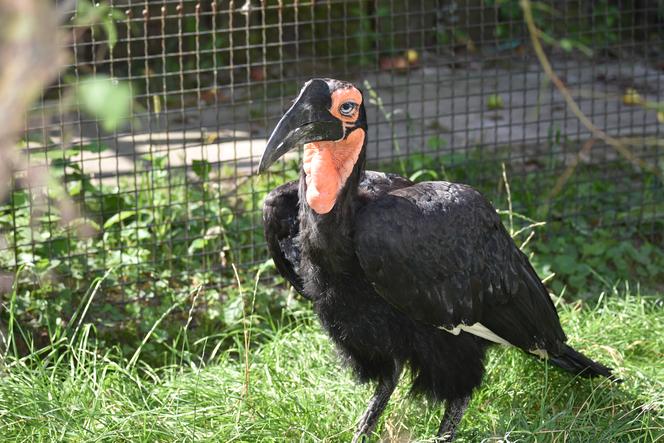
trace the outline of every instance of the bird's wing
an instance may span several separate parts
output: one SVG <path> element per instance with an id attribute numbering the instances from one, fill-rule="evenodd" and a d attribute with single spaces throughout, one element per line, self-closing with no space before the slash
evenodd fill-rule
<path id="1" fill-rule="evenodd" d="M 308 299 L 304 293 L 302 280 L 298 273 L 300 258 L 300 252 L 297 240 L 299 230 L 298 205 L 298 181 L 293 181 L 280 186 L 269 193 L 265 200 L 263 210 L 264 233 L 270 254 L 280 274 L 303 296 Z"/>
<path id="2" fill-rule="evenodd" d="M 465 331 L 495 342 L 513 345 L 532 352 L 545 350 L 554 353 L 561 352 L 562 344 L 566 339 L 550 296 L 526 257 L 517 247 L 503 226 L 493 207 L 479 192 L 468 186 L 443 182 L 427 182 L 400 189 L 378 197 L 364 207 L 358 215 L 355 236 L 356 252 L 362 267 L 379 294 L 387 301 L 413 318 L 447 330 L 456 334 Z"/>
<path id="3" fill-rule="evenodd" d="M 264 231 L 268 249 L 279 272 L 304 298 L 309 298 L 304 292 L 302 279 L 299 274 L 300 252 L 298 243 L 299 225 L 298 210 L 299 212 L 298 181 L 292 181 L 276 188 L 268 194 L 264 202 L 263 213 Z M 361 198 L 366 201 L 376 198 L 392 190 L 412 185 L 410 181 L 397 175 L 371 171 L 364 171 L 360 185 Z"/>
<path id="4" fill-rule="evenodd" d="M 413 186 L 413 182 L 405 178 L 393 173 L 387 173 L 365 170 L 362 175 L 359 185 L 358 193 L 359 197 L 364 203 L 372 201 L 390 192 L 406 187 Z"/>

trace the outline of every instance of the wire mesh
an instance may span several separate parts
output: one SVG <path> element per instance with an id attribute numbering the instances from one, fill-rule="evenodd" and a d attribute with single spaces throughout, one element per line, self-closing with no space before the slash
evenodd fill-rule
<path id="1" fill-rule="evenodd" d="M 116 290 L 108 291 L 108 300 L 124 303 L 128 285 L 138 298 L 154 299 L 159 285 L 185 287 L 201 283 L 223 288 L 232 274 L 231 263 L 246 267 L 261 263 L 267 258 L 262 236 L 261 207 L 266 190 L 297 172 L 292 160 L 286 160 L 265 179 L 253 176 L 268 133 L 304 81 L 318 75 L 355 81 L 368 98 L 370 166 L 396 168 L 402 162 L 431 157 L 452 176 L 464 178 L 463 170 L 474 169 L 472 186 L 498 187 L 501 162 L 507 163 L 511 177 L 522 176 L 512 191 L 546 198 L 555 180 L 572 164 L 585 173 L 573 174 L 565 186 L 575 192 L 556 196 L 546 217 L 553 223 L 591 215 L 591 227 L 613 228 L 618 236 L 637 226 L 643 235 L 659 235 L 664 216 L 661 181 L 621 160 L 615 150 L 593 137 L 568 108 L 535 59 L 518 0 L 314 1 L 290 0 L 156 1 L 110 0 L 109 25 L 78 25 L 75 12 L 66 28 L 70 36 L 70 62 L 26 117 L 23 142 L 28 166 L 49 164 L 75 205 L 74 215 L 67 215 L 50 189 L 31 187 L 24 171 L 16 171 L 13 191 L 2 204 L 0 266 L 5 274 L 23 270 L 22 284 L 34 287 L 52 285 L 61 294 L 85 290 L 93 277 L 113 268 Z M 661 1 L 535 1 L 535 18 L 554 68 L 590 119 L 609 135 L 630 139 L 630 147 L 641 160 L 654 165 L 661 163 L 662 118 L 651 105 L 662 102 L 661 43 L 664 15 Z M 116 130 L 108 131 L 99 120 L 86 114 L 67 89 L 84 78 L 104 75 L 129 85 L 134 98 L 130 115 Z M 636 103 L 625 98 L 625 94 L 639 95 Z"/>

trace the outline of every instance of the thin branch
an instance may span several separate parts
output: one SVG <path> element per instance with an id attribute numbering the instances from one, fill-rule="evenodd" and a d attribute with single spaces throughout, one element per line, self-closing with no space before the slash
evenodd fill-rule
<path id="1" fill-rule="evenodd" d="M 514 232 L 513 213 L 513 209 L 511 195 L 511 191 L 507 177 L 505 162 L 501 163 L 502 169 L 502 176 L 506 190 L 508 203 L 509 230 L 511 236 L 513 237 L 515 236 Z"/>
<path id="2" fill-rule="evenodd" d="M 539 38 L 539 31 L 534 22 L 530 0 L 520 0 L 521 6 L 535 52 L 543 69 L 565 100 L 569 108 L 576 116 L 583 125 L 592 133 L 594 138 L 599 139 L 611 146 L 630 162 L 651 172 L 661 178 L 663 173 L 658 167 L 645 162 L 632 153 L 620 140 L 611 136 L 596 126 L 585 114 L 580 108 L 569 90 L 555 72 L 552 67 L 544 51 Z"/>
<path id="3" fill-rule="evenodd" d="M 581 159 L 585 155 L 590 151 L 595 142 L 595 139 L 590 139 L 584 144 L 570 165 L 566 169 L 563 173 L 557 180 L 554 186 L 547 196 L 547 200 L 551 200 L 560 193 L 563 187 L 572 175 Z"/>

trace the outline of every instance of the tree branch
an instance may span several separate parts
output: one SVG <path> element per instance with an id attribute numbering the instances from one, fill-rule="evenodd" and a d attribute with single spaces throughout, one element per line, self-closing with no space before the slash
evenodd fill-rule
<path id="1" fill-rule="evenodd" d="M 612 147 L 625 158 L 637 166 L 649 171 L 661 178 L 662 178 L 662 172 L 658 167 L 645 162 L 629 150 L 621 140 L 611 136 L 596 126 L 585 114 L 580 108 L 569 90 L 555 72 L 552 67 L 544 51 L 539 38 L 539 31 L 536 26 L 533 18 L 530 0 L 521 0 L 520 3 L 529 32 L 535 53 L 544 71 L 563 97 L 566 102 L 568 107 L 585 127 L 590 131 L 595 139 L 601 140 Z"/>

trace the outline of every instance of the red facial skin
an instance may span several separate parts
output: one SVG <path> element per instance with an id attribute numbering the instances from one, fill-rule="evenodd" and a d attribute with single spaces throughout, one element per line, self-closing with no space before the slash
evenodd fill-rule
<path id="1" fill-rule="evenodd" d="M 351 173 L 361 151 L 366 133 L 361 129 L 355 129 L 346 138 L 336 141 L 325 141 L 309 143 L 304 146 L 304 153 L 303 166 L 306 177 L 307 189 L 306 198 L 309 205 L 317 214 L 325 214 L 331 211 L 335 204 L 338 193 L 343 187 Z M 346 126 L 353 126 L 359 116 L 359 109 L 362 102 L 362 95 L 355 87 L 344 89 L 338 89 L 332 93 L 332 104 L 329 112 L 340 120 Z M 339 111 L 339 106 L 348 101 L 352 101 L 357 105 L 352 115 L 348 116 L 342 115 Z"/>

